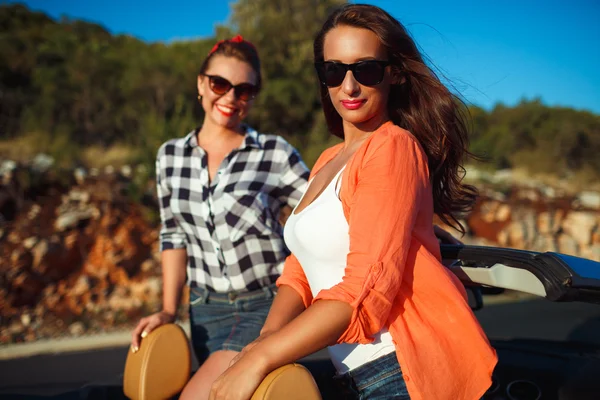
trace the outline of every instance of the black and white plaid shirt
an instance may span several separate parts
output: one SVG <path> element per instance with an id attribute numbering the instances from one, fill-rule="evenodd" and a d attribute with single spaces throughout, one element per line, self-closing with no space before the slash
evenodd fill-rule
<path id="1" fill-rule="evenodd" d="M 159 148 L 156 163 L 156 177 L 162 227 L 160 233 L 161 250 L 185 248 L 188 256 L 187 277 L 190 286 L 206 288 L 211 291 L 219 292 L 256 290 L 273 283 L 281 273 L 284 260 L 289 253 L 284 243 L 282 228 L 278 221 L 280 208 L 286 204 L 294 208 L 299 201 L 305 188 L 309 173 L 298 152 L 280 136 L 260 134 L 250 128 L 246 128 L 245 139 L 241 146 L 224 159 L 213 181 L 209 180 L 206 152 L 198 146 L 196 130 L 181 138 L 168 141 Z"/>

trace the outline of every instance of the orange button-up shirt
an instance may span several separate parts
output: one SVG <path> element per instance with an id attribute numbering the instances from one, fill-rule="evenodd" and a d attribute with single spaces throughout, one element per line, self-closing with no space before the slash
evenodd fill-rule
<path id="1" fill-rule="evenodd" d="M 291 286 L 300 294 L 306 307 L 321 299 L 344 301 L 351 305 L 354 310 L 348 329 L 338 338 L 338 343 L 372 343 L 373 335 L 387 327 L 393 338 L 397 356 L 412 400 L 479 400 L 491 384 L 491 376 L 497 361 L 497 356 L 468 304 L 464 286 L 441 262 L 439 244 L 433 232 L 433 199 L 426 155 L 418 142 L 409 132 L 389 122 L 383 125 L 364 142 L 349 161 L 343 174 L 340 196 L 344 213 L 349 225 L 350 250 L 347 256 L 347 264 L 342 282 L 329 289 L 320 291 L 314 299 L 301 265 L 293 254 L 289 256 L 277 284 Z M 314 166 L 311 177 L 336 155 L 342 144 L 325 151 Z"/>

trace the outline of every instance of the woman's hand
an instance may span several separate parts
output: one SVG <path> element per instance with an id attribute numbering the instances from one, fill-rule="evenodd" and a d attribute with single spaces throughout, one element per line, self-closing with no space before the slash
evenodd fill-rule
<path id="1" fill-rule="evenodd" d="M 241 357 L 231 366 L 213 383 L 210 394 L 209 400 L 249 400 L 268 373 L 270 372 L 263 361 L 250 352 L 246 352 L 244 356 Z"/>
<path id="2" fill-rule="evenodd" d="M 229 365 L 229 367 L 233 366 L 236 363 L 253 348 L 259 343 L 267 337 L 274 333 L 274 331 L 266 331 L 262 333 L 261 333 L 259 337 L 255 340 L 244 347 L 240 353 L 233 358 Z"/>
<path id="3" fill-rule="evenodd" d="M 289 323 L 277 330 L 264 331 L 261 339 L 254 342 L 252 348 L 250 348 L 214 382 L 211 391 L 210 400 L 249 400 L 268 373 L 277 368 L 303 358 L 336 342 L 347 328 L 352 317 L 353 307 L 346 302 L 334 300 L 321 300 L 310 306 L 302 313 Z"/>
<path id="4" fill-rule="evenodd" d="M 173 323 L 175 320 L 175 315 L 165 311 L 161 311 L 144 318 L 142 318 L 132 333 L 132 340 L 131 349 L 134 353 L 138 351 L 140 344 L 141 340 L 149 334 L 153 330 L 162 325 L 169 323 Z"/>

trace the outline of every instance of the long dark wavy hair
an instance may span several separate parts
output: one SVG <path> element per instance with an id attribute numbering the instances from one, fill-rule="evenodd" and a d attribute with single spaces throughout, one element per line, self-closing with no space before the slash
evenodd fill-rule
<path id="1" fill-rule="evenodd" d="M 465 229 L 459 220 L 461 214 L 468 212 L 474 203 L 478 194 L 476 188 L 462 182 L 465 171 L 462 164 L 465 158 L 472 155 L 468 150 L 468 114 L 465 104 L 445 86 L 430 67 L 426 65 L 415 43 L 401 23 L 379 7 L 359 4 L 349 4 L 339 8 L 331 14 L 314 40 L 314 61 L 324 61 L 323 46 L 325 35 L 335 27 L 341 25 L 367 29 L 375 33 L 387 50 L 393 82 L 388 99 L 388 110 L 391 120 L 397 125 L 409 131 L 417 138 L 427 155 L 431 181 L 433 189 L 434 211 L 442 221 L 465 234 Z M 335 109 L 329 97 L 328 87 L 321 84 L 320 93 L 326 121 L 330 132 L 340 138 L 344 137 L 342 119 Z"/>

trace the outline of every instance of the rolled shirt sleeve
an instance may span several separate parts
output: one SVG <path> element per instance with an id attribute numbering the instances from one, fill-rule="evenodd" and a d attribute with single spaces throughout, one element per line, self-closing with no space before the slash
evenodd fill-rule
<path id="1" fill-rule="evenodd" d="M 276 284 L 279 288 L 282 285 L 287 285 L 293 288 L 301 297 L 305 307 L 306 308 L 312 303 L 313 297 L 308 281 L 300 264 L 296 257 L 292 253 L 286 260 L 283 268 L 283 272 L 276 282 Z"/>
<path id="2" fill-rule="evenodd" d="M 156 160 L 156 183 L 161 223 L 161 227 L 159 235 L 160 239 L 160 251 L 172 249 L 186 248 L 187 241 L 186 234 L 177 222 L 171 210 L 171 201 L 172 191 L 168 184 L 167 179 L 168 173 L 167 169 L 170 168 L 167 164 L 165 154 L 172 150 L 173 145 L 165 144 L 159 149 Z"/>

